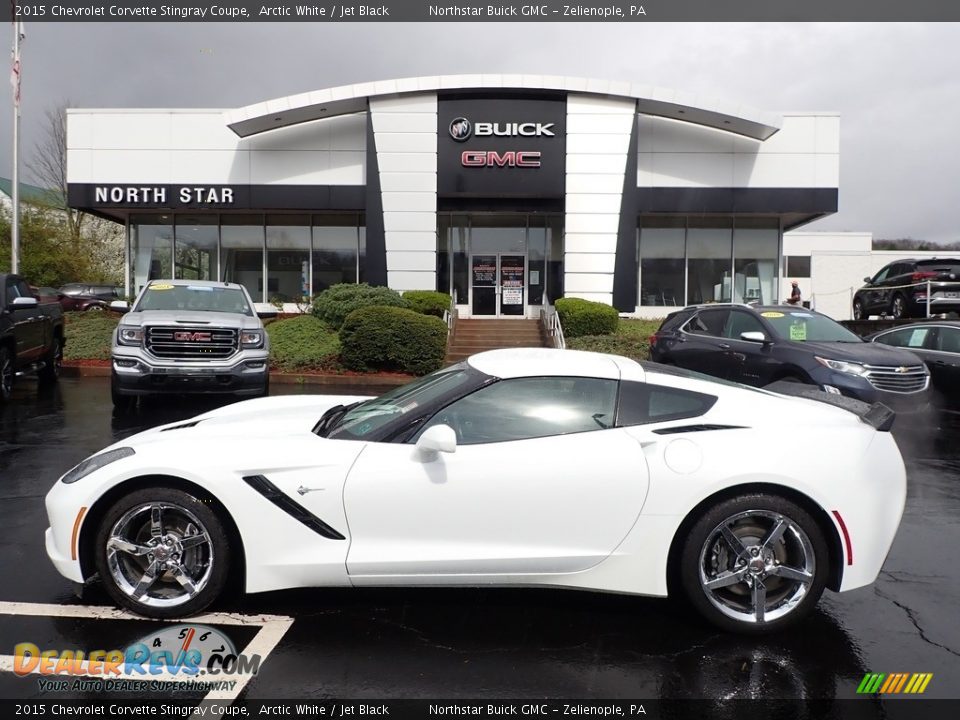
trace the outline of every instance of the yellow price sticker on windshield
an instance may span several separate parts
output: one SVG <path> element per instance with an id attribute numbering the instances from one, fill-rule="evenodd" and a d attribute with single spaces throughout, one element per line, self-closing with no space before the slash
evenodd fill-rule
<path id="1" fill-rule="evenodd" d="M 175 287 L 171 284 L 156 284 L 154 285 L 150 285 L 148 289 L 155 290 L 170 290 Z"/>
<path id="2" fill-rule="evenodd" d="M 789 339 L 792 341 L 805 341 L 807 337 L 806 325 L 801 323 L 802 324 L 795 324 L 790 326 L 789 333 Z"/>
<path id="3" fill-rule="evenodd" d="M 761 312 L 761 317 L 772 318 L 780 318 L 784 317 L 784 313 L 780 312 L 772 311 Z"/>

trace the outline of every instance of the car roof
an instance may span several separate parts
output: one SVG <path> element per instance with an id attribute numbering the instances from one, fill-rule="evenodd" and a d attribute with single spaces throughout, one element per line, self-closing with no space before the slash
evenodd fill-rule
<path id="1" fill-rule="evenodd" d="M 645 375 L 643 368 L 636 361 L 615 355 L 584 351 L 547 348 L 509 348 L 487 351 L 471 356 L 467 361 L 470 366 L 486 374 L 501 378 L 552 376 L 596 377 L 618 380 L 622 377 L 643 382 Z"/>
<path id="2" fill-rule="evenodd" d="M 157 284 L 170 285 L 181 287 L 185 286 L 226 288 L 239 289 L 241 285 L 234 283 L 217 281 L 205 280 L 173 279 L 156 279 L 149 281 L 148 286 Z"/>

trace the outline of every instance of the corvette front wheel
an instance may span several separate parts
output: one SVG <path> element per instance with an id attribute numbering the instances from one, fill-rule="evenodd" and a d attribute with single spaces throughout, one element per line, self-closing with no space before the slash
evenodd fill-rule
<path id="1" fill-rule="evenodd" d="M 821 530 L 811 516 L 798 505 L 780 496 L 756 493 L 728 499 L 707 511 L 696 521 L 688 535 L 682 551 L 680 574 L 684 592 L 693 605 L 708 621 L 725 630 L 751 634 L 762 634 L 777 631 L 795 623 L 811 612 L 822 594 L 828 572 L 828 552 Z"/>
<path id="2" fill-rule="evenodd" d="M 119 499 L 107 512 L 99 527 L 96 538 L 96 564 L 105 589 L 116 603 L 144 616 L 156 618 L 180 617 L 196 613 L 212 604 L 223 590 L 231 558 L 229 546 L 223 523 L 209 504 L 188 493 L 170 487 L 153 487 L 136 491 Z"/>

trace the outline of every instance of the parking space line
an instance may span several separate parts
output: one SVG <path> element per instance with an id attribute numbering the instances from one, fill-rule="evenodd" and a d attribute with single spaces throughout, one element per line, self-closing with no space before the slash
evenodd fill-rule
<path id="1" fill-rule="evenodd" d="M 231 613 L 210 613 L 185 619 L 171 619 L 159 620 L 140 616 L 128 611 L 105 606 L 64 605 L 52 604 L 0 601 L 0 615 L 50 617 L 69 617 L 96 620 L 108 620 L 203 624 L 260 627 L 259 631 L 240 652 L 245 655 L 260 655 L 261 667 L 295 621 L 292 617 L 266 614 L 250 615 Z M 235 683 L 230 690 L 210 690 L 204 697 L 202 702 L 215 701 L 223 705 L 228 705 L 236 700 L 254 676 L 248 673 L 228 676 Z M 163 673 L 150 679 L 185 683 L 197 681 L 197 677 Z M 14 672 L 14 655 L 0 655 L 0 672 Z M 35 668 L 30 674 L 41 674 Z"/>

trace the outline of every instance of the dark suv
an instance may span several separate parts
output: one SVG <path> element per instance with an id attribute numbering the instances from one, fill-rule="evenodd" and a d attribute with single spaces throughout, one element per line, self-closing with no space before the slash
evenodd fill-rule
<path id="1" fill-rule="evenodd" d="M 926 259 L 900 260 L 889 263 L 872 278 L 864 278 L 866 285 L 855 293 L 853 301 L 853 319 L 867 319 L 873 315 L 887 315 L 895 318 L 926 317 L 928 281 L 930 290 L 930 314 L 936 314 L 960 311 L 960 260 L 951 258 L 928 258 Z"/>
<path id="2" fill-rule="evenodd" d="M 810 310 L 788 306 L 750 306 L 734 304 L 713 304 L 685 308 L 668 316 L 651 340 L 651 356 L 654 361 L 675 365 L 744 384 L 760 387 L 782 380 L 815 385 L 828 392 L 855 398 L 870 403 L 881 402 L 900 412 L 920 412 L 929 405 L 929 373 L 922 360 L 908 350 L 866 342 L 829 317 Z"/>

